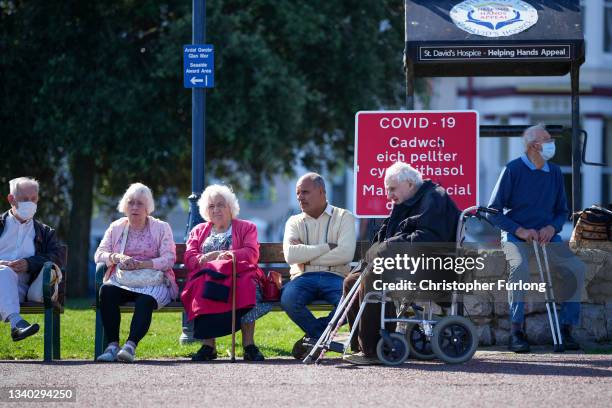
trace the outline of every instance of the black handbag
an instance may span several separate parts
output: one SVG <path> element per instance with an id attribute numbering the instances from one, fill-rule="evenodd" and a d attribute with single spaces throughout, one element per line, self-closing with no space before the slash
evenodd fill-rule
<path id="1" fill-rule="evenodd" d="M 229 298 L 230 292 L 230 288 L 222 284 L 212 281 L 205 282 L 202 297 L 208 299 L 221 302 L 227 302 Z"/>

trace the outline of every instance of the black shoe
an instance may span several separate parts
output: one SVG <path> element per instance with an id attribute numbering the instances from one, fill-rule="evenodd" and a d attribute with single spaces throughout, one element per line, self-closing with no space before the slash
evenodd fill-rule
<path id="1" fill-rule="evenodd" d="M 526 353 L 530 351 L 530 347 L 528 342 L 526 341 L 524 333 L 521 331 L 513 333 L 510 337 L 509 342 L 508 349 L 516 353 Z"/>
<path id="2" fill-rule="evenodd" d="M 292 351 L 292 355 L 295 359 L 302 360 L 311 352 L 312 346 L 307 345 L 310 339 L 305 336 L 297 341 L 294 345 Z"/>
<path id="3" fill-rule="evenodd" d="M 265 359 L 264 355 L 262 354 L 256 345 L 252 344 L 251 345 L 245 346 L 244 349 L 244 360 L 247 361 L 264 361 Z"/>
<path id="4" fill-rule="evenodd" d="M 31 325 L 26 320 L 20 320 L 16 325 L 16 327 L 11 329 L 11 334 L 12 340 L 16 342 L 24 339 L 35 334 L 39 331 L 39 325 L 35 323 Z"/>
<path id="5" fill-rule="evenodd" d="M 217 354 L 216 350 L 212 347 L 207 345 L 202 345 L 202 346 L 198 351 L 197 353 L 192 356 L 192 361 L 209 361 L 213 360 L 217 358 Z"/>
<path id="6" fill-rule="evenodd" d="M 561 327 L 561 329 L 562 343 L 566 351 L 567 350 L 578 350 L 580 349 L 580 345 L 571 334 L 571 326 L 567 326 L 565 325 Z"/>

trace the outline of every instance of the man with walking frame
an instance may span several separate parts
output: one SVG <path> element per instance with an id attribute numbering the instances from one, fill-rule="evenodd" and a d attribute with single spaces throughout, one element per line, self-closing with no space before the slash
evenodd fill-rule
<path id="1" fill-rule="evenodd" d="M 410 165 L 402 162 L 397 162 L 386 169 L 384 182 L 389 200 L 393 202 L 393 209 L 391 215 L 385 219 L 374 239 L 371 247 L 362 263 L 368 265 L 364 268 L 358 268 L 346 277 L 344 284 L 344 294 L 348 294 L 362 273 L 369 273 L 372 265 L 371 260 L 377 257 L 387 257 L 391 253 L 396 253 L 400 246 L 414 244 L 419 245 L 437 242 L 455 242 L 457 225 L 460 212 L 454 202 L 443 188 L 429 180 L 423 180 L 421 173 Z M 380 338 L 381 304 L 366 304 L 359 322 L 355 322 L 359 308 L 365 297 L 367 284 L 359 288 L 359 302 L 354 302 L 347 315 L 351 328 L 356 324 L 360 326 L 351 340 L 351 349 L 356 353 L 345 356 L 344 360 L 352 364 L 360 365 L 379 364 L 376 351 L 376 347 Z M 385 311 L 387 317 L 395 317 L 395 308 L 392 302 L 388 302 Z M 388 330 L 393 331 L 393 324 L 389 324 Z"/>
<path id="2" fill-rule="evenodd" d="M 540 245 L 546 245 L 552 266 L 556 267 L 563 279 L 563 289 L 555 291 L 566 300 L 562 303 L 560 318 L 562 341 L 566 349 L 571 350 L 579 349 L 579 345 L 573 337 L 570 329 L 579 322 L 580 301 L 584 280 L 585 266 L 569 249 L 567 243 L 563 243 L 559 234 L 569 214 L 561 169 L 549 161 L 555 154 L 555 143 L 543 125 L 536 125 L 525 130 L 523 137 L 525 152 L 518 158 L 508 163 L 503 170 L 492 193 L 489 206 L 499 211 L 496 215 L 489 214 L 488 218 L 502 230 L 502 246 L 508 262 L 510 271 L 508 279 L 508 283 L 528 282 L 530 278 L 529 269 L 529 259 L 534 256 L 533 241 Z M 518 353 L 531 351 L 523 330 L 524 318 L 524 291 L 511 289 L 508 293 L 511 324 L 511 334 L 508 349 Z"/>

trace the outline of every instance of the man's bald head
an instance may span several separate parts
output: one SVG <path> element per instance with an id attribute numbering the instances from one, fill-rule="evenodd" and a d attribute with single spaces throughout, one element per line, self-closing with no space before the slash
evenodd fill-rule
<path id="1" fill-rule="evenodd" d="M 302 211 L 314 218 L 318 218 L 324 211 L 327 205 L 325 182 L 322 176 L 312 171 L 301 176 L 296 185 L 296 195 Z"/>

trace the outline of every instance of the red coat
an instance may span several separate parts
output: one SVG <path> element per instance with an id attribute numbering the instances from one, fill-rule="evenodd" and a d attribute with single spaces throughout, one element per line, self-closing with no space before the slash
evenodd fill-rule
<path id="1" fill-rule="evenodd" d="M 210 278 L 206 275 L 201 275 L 192 280 L 191 277 L 202 269 L 209 268 L 224 274 L 226 278 L 218 282 L 231 288 L 231 277 L 232 271 L 231 260 L 222 260 L 209 262 L 200 268 L 198 264 L 198 258 L 202 244 L 209 235 L 212 229 L 212 224 L 207 222 L 197 225 L 191 232 L 188 239 L 184 256 L 184 264 L 188 271 L 188 281 L 181 295 L 181 299 L 185 307 L 189 321 L 202 314 L 211 314 L 222 313 L 231 311 L 231 291 L 227 302 L 215 301 L 202 297 L 205 283 Z M 256 304 L 256 281 L 261 278 L 262 271 L 256 266 L 259 258 L 259 245 L 257 241 L 257 232 L 255 224 L 244 220 L 234 219 L 232 223 L 232 249 L 237 261 L 237 288 L 236 305 L 237 309 L 252 307 Z"/>

